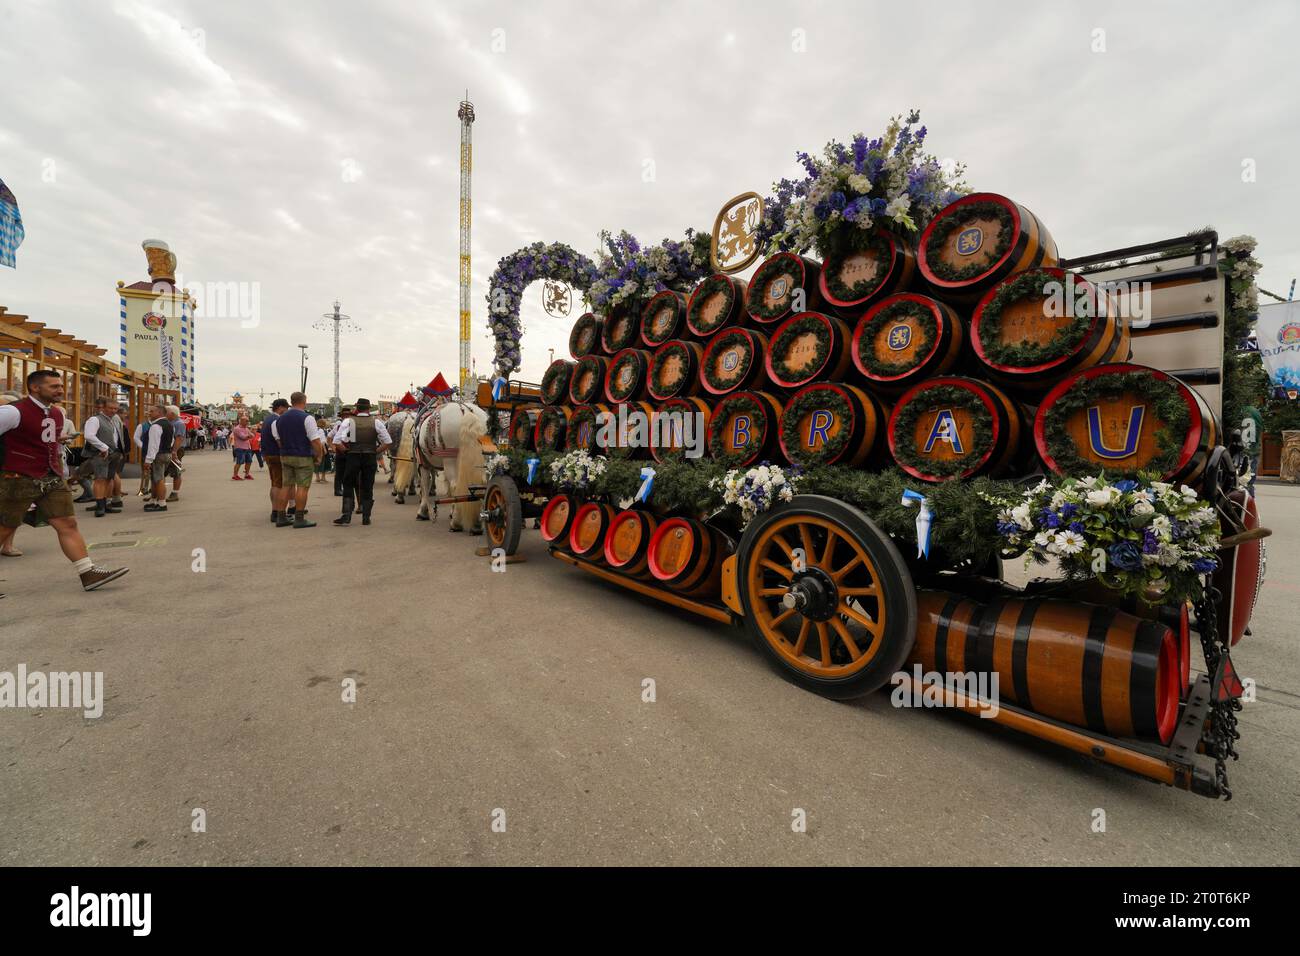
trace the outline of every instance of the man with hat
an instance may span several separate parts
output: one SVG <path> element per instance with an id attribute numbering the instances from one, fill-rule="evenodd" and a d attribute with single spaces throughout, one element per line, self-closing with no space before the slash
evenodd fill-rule
<path id="1" fill-rule="evenodd" d="M 272 430 L 275 423 L 289 407 L 289 402 L 281 397 L 273 401 L 270 414 L 266 415 L 261 423 L 260 432 L 261 446 L 271 486 L 270 494 L 271 506 L 271 524 L 279 524 L 280 512 L 283 482 L 280 457 L 281 453 L 279 444 Z"/>
<path id="2" fill-rule="evenodd" d="M 334 496 L 343 497 L 344 475 L 344 453 L 337 443 L 337 437 L 342 431 L 346 420 L 354 414 L 353 409 L 349 406 L 343 406 L 340 410 L 340 417 L 328 434 L 326 442 L 329 448 L 334 454 Z"/>
<path id="3" fill-rule="evenodd" d="M 343 421 L 334 441 L 343 451 L 343 498 L 342 515 L 332 523 L 341 526 L 350 524 L 355 494 L 359 501 L 363 525 L 370 525 L 373 502 L 373 488 L 377 465 L 377 457 L 385 453 L 393 443 L 385 425 L 373 416 L 369 399 L 359 398 L 355 404 L 355 413 Z"/>

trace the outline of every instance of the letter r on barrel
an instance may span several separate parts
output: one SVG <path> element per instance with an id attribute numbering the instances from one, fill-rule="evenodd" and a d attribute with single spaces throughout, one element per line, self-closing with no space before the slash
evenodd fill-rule
<path id="1" fill-rule="evenodd" d="M 819 437 L 821 443 L 825 444 L 828 440 L 828 431 L 834 419 L 828 410 L 818 409 L 813 412 L 810 418 L 808 441 L 808 447 L 813 450 L 817 447 Z"/>

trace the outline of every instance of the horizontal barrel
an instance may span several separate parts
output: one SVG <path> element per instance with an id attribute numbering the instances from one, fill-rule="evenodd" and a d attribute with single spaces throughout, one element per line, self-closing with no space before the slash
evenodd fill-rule
<path id="1" fill-rule="evenodd" d="M 1041 395 L 1065 375 L 1097 365 L 1127 361 L 1130 356 L 1130 325 L 1113 304 L 1112 297 L 1084 278 L 1060 269 L 1038 269 L 1009 277 L 993 287 L 976 306 L 971 321 L 971 339 L 975 356 L 993 378 L 1022 394 Z"/>
<path id="2" fill-rule="evenodd" d="M 582 315 L 577 319 L 571 331 L 569 342 L 569 348 L 572 358 L 576 360 L 592 354 L 599 354 L 602 347 L 601 342 L 604 322 L 602 318 L 590 312 Z"/>
<path id="3" fill-rule="evenodd" d="M 649 571 L 649 559 L 650 543 L 659 523 L 655 515 L 649 511 L 635 510 L 626 510 L 616 513 L 605 536 L 604 553 L 605 563 L 613 569 L 634 577 L 645 579 L 653 577 Z"/>
<path id="4" fill-rule="evenodd" d="M 577 556 L 593 562 L 603 563 L 605 538 L 615 514 L 614 509 L 608 504 L 597 502 L 587 502 L 578 507 L 574 515 L 569 535 L 569 548 Z"/>
<path id="5" fill-rule="evenodd" d="M 821 263 L 786 251 L 765 259 L 750 279 L 746 297 L 746 310 L 752 320 L 761 324 L 776 324 L 802 311 L 818 311 L 823 304 L 820 288 Z"/>
<path id="6" fill-rule="evenodd" d="M 642 313 L 640 327 L 640 339 L 645 346 L 652 350 L 671 340 L 679 338 L 686 333 L 686 316 L 688 304 L 687 296 L 683 293 L 672 290 L 665 290 L 654 295 L 646 305 Z"/>
<path id="7" fill-rule="evenodd" d="M 573 410 L 568 406 L 550 405 L 543 408 L 537 418 L 532 448 L 538 451 L 558 451 L 566 446 L 568 425 Z"/>
<path id="8" fill-rule="evenodd" d="M 722 274 L 715 274 L 703 280 L 694 290 L 689 300 L 686 323 L 690 332 L 701 339 L 707 339 L 725 327 L 742 324 L 746 317 L 746 284 L 734 276 Z"/>
<path id="9" fill-rule="evenodd" d="M 890 453 L 903 470 L 920 480 L 933 482 L 984 475 L 997 476 L 1006 473 L 1017 459 L 1023 457 L 1027 431 L 1020 407 L 999 388 L 975 379 L 953 376 L 932 379 L 918 384 L 900 397 L 889 418 L 888 435 Z"/>
<path id="10" fill-rule="evenodd" d="M 608 358 L 600 355 L 588 355 L 578 360 L 571 376 L 569 388 L 569 402 L 577 406 L 587 404 L 602 397 L 605 376 L 608 368 Z"/>
<path id="11" fill-rule="evenodd" d="M 1055 242 L 1042 222 L 1028 209 L 1004 196 L 992 193 L 974 193 L 959 198 L 940 211 L 922 233 L 917 252 L 918 266 L 923 277 L 939 297 L 947 301 L 973 304 L 991 287 L 1008 276 L 1033 269 L 1058 266 L 1060 259 Z"/>
<path id="12" fill-rule="evenodd" d="M 761 392 L 739 392 L 725 397 L 718 403 L 710 420 L 708 445 L 711 457 L 730 468 L 746 467 L 761 460 L 780 460 L 779 431 L 782 405 L 774 396 Z"/>
<path id="13" fill-rule="evenodd" d="M 578 363 L 557 358 L 547 369 L 543 376 L 540 389 L 542 400 L 545 404 L 562 404 L 568 399 L 571 380 Z"/>
<path id="14" fill-rule="evenodd" d="M 610 407 L 604 404 L 583 405 L 574 409 L 568 427 L 565 445 L 566 450 L 583 450 L 593 454 L 605 450 L 598 445 L 603 414 L 611 411 Z"/>
<path id="15" fill-rule="evenodd" d="M 851 365 L 851 333 L 847 324 L 839 318 L 815 312 L 804 312 L 783 322 L 772 334 L 765 362 L 766 373 L 770 381 L 781 388 L 794 389 L 815 381 L 839 381 L 844 379 Z"/>
<path id="16" fill-rule="evenodd" d="M 611 308 L 604 317 L 601 338 L 601 346 L 607 355 L 614 355 L 626 348 L 631 347 L 637 342 L 639 336 L 640 316 L 633 311 L 633 306 L 625 301 Z"/>
<path id="17" fill-rule="evenodd" d="M 752 387 L 760 387 L 767 382 L 765 361 L 769 340 L 764 333 L 751 329 L 732 327 L 723 330 L 707 342 L 700 370 L 700 381 L 705 391 L 715 395 L 723 395 Z"/>
<path id="18" fill-rule="evenodd" d="M 908 242 L 888 229 L 877 226 L 867 232 L 858 248 L 850 248 L 828 255 L 822 265 L 819 279 L 820 293 L 830 309 L 842 317 L 854 319 L 871 303 L 893 294 L 905 291 L 913 285 L 916 272 L 916 254 Z"/>
<path id="19" fill-rule="evenodd" d="M 711 527 L 694 519 L 675 517 L 661 522 L 652 536 L 649 547 L 648 566 L 652 577 L 676 593 L 685 596 L 715 596 L 720 590 L 722 561 L 730 554 L 731 548 L 727 538 Z"/>
<path id="20" fill-rule="evenodd" d="M 786 404 L 782 413 L 779 434 L 780 447 L 788 461 L 805 466 L 836 463 L 855 467 L 882 458 L 886 444 L 886 413 L 878 399 L 856 386 L 836 383 L 816 383 L 799 390 Z"/>
<path id="21" fill-rule="evenodd" d="M 921 381 L 952 372 L 960 362 L 966 335 L 964 323 L 952 307 L 925 295 L 903 293 L 886 297 L 868 309 L 855 326 L 850 350 L 855 366 L 873 388 L 885 394 L 900 394 Z"/>
<path id="22" fill-rule="evenodd" d="M 701 389 L 700 374 L 705 348 L 699 343 L 680 340 L 673 340 L 663 344 L 653 354 L 646 383 L 646 391 L 651 398 L 660 401 L 693 395 Z"/>
<path id="23" fill-rule="evenodd" d="M 708 426 L 712 416 L 711 406 L 703 399 L 695 397 L 668 400 L 660 405 L 652 417 L 651 428 L 651 455 L 658 462 L 679 459 L 683 457 L 700 458 L 707 450 Z"/>
<path id="24" fill-rule="evenodd" d="M 616 403 L 639 399 L 645 394 L 646 385 L 652 354 L 644 349 L 626 348 L 609 360 L 603 384 L 603 395 L 609 402 Z"/>
<path id="25" fill-rule="evenodd" d="M 611 457 L 628 458 L 648 458 L 650 453 L 653 419 L 656 409 L 651 403 L 643 401 L 618 403 L 610 408 L 612 416 L 609 434 L 611 440 L 602 446 L 597 442 L 598 447 Z"/>
<path id="26" fill-rule="evenodd" d="M 997 698 L 1062 722 L 1110 736 L 1168 743 L 1176 726 L 1180 687 L 1176 634 L 1162 622 L 1139 618 L 1112 607 L 1046 599 L 996 599 L 984 604 L 945 591 L 918 591 L 918 632 L 909 663 L 935 675 L 960 675 L 967 685 L 997 675 Z"/>
<path id="27" fill-rule="evenodd" d="M 1160 370 L 1122 362 L 1085 369 L 1062 380 L 1042 399 L 1033 424 L 1034 441 L 1045 466 L 1055 473 L 1082 477 L 1103 472 L 1112 477 L 1137 477 L 1140 472 L 1157 472 L 1163 480 L 1196 485 L 1203 477 L 1210 453 L 1222 438 L 1219 423 L 1198 391 Z"/>
<path id="28" fill-rule="evenodd" d="M 536 427 L 542 411 L 541 406 L 531 405 L 515 406 L 511 414 L 508 430 L 509 444 L 513 447 L 529 450 L 536 450 Z"/>
<path id="29" fill-rule="evenodd" d="M 565 494 L 558 494 L 549 498 L 543 510 L 540 521 L 540 529 L 543 539 L 554 546 L 564 549 L 569 547 L 569 536 L 577 506 L 571 497 Z"/>

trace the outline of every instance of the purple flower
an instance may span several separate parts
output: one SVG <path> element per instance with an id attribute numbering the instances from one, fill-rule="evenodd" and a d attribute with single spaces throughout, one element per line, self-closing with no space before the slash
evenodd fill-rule
<path id="1" fill-rule="evenodd" d="M 1145 554 L 1154 554 L 1158 552 L 1159 548 L 1159 542 L 1155 533 L 1149 530 L 1144 532 L 1144 537 L 1141 551 Z"/>
<path id="2" fill-rule="evenodd" d="M 1077 521 L 1073 521 L 1068 526 L 1069 530 L 1079 534 L 1083 534 L 1086 528 L 1083 522 Z"/>
<path id="3" fill-rule="evenodd" d="M 847 200 L 845 194 L 838 190 L 831 193 L 829 200 L 831 206 L 835 211 L 843 210 Z"/>

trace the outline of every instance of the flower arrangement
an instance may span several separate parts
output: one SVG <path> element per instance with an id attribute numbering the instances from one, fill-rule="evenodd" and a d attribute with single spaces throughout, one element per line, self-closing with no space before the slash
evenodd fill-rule
<path id="1" fill-rule="evenodd" d="M 747 525 L 753 518 L 769 509 L 776 503 L 791 500 L 796 493 L 797 473 L 792 471 L 788 473 L 780 467 L 764 463 L 744 471 L 730 469 L 723 476 L 713 479 L 710 486 L 720 492 L 724 505 L 737 507 L 740 513 L 742 526 Z"/>
<path id="2" fill-rule="evenodd" d="M 512 463 L 508 456 L 501 454 L 493 454 L 487 458 L 485 463 L 487 475 L 489 479 L 503 475 L 510 475 Z"/>
<path id="3" fill-rule="evenodd" d="M 1221 241 L 1219 267 L 1227 285 L 1227 300 L 1225 304 L 1222 420 L 1228 430 L 1240 427 L 1245 415 L 1245 406 L 1260 405 L 1270 390 L 1271 382 L 1257 350 L 1245 351 L 1241 349 L 1259 308 L 1259 292 L 1254 279 L 1263 266 L 1254 256 L 1256 241 L 1253 237 L 1244 235 Z M 1295 389 L 1298 383 L 1284 379 L 1275 384 Z"/>
<path id="4" fill-rule="evenodd" d="M 803 152 L 796 155 L 806 174 L 798 181 L 783 179 L 773 185 L 774 195 L 766 201 L 758 238 L 768 255 L 778 251 L 804 251 L 813 246 L 823 259 L 868 242 L 872 227 L 880 224 L 900 232 L 914 233 L 924 228 L 939 210 L 968 190 L 961 180 L 965 168 L 959 164 L 948 173 L 935 157 L 923 151 L 928 129 L 918 125 L 920 113 L 914 110 L 905 117 L 892 117 L 883 135 L 872 140 L 859 132 L 847 145 L 833 140 L 825 146 L 820 159 Z"/>
<path id="5" fill-rule="evenodd" d="M 562 490 L 569 492 L 585 492 L 590 484 L 603 473 L 607 465 L 606 458 L 590 455 L 586 450 L 573 450 L 554 459 L 549 464 L 549 470 L 553 484 Z"/>
<path id="6" fill-rule="evenodd" d="M 1221 527 L 1214 509 L 1200 500 L 1194 490 L 1184 484 L 1180 489 L 1162 481 L 1126 479 L 1109 483 L 1104 475 L 1062 480 L 1054 485 L 1045 480 L 1016 498 L 1003 499 L 997 527 L 1010 549 L 1026 551 L 1026 564 L 1056 559 L 1067 576 L 1075 580 L 1095 578 L 1108 588 L 1154 605 L 1199 599 L 1203 591 L 1202 577 L 1216 570 Z"/>
<path id="7" fill-rule="evenodd" d="M 495 346 L 494 366 L 498 375 L 507 376 L 520 366 L 521 357 L 520 346 L 523 330 L 520 318 L 520 305 L 524 289 L 535 280 L 545 278 L 564 282 L 590 297 L 589 290 L 599 275 L 595 264 L 565 244 L 536 242 L 501 259 L 489 282 L 488 305 L 488 320 Z"/>
<path id="8" fill-rule="evenodd" d="M 626 231 L 619 232 L 616 236 L 607 231 L 600 233 L 601 249 L 595 270 L 596 276 L 588 294 L 597 310 L 608 311 L 623 305 L 638 315 L 652 296 L 666 289 L 688 292 L 701 278 L 711 273 L 709 258 L 710 234 L 688 229 L 684 241 L 665 239 L 660 245 L 643 248 L 637 239 Z"/>

